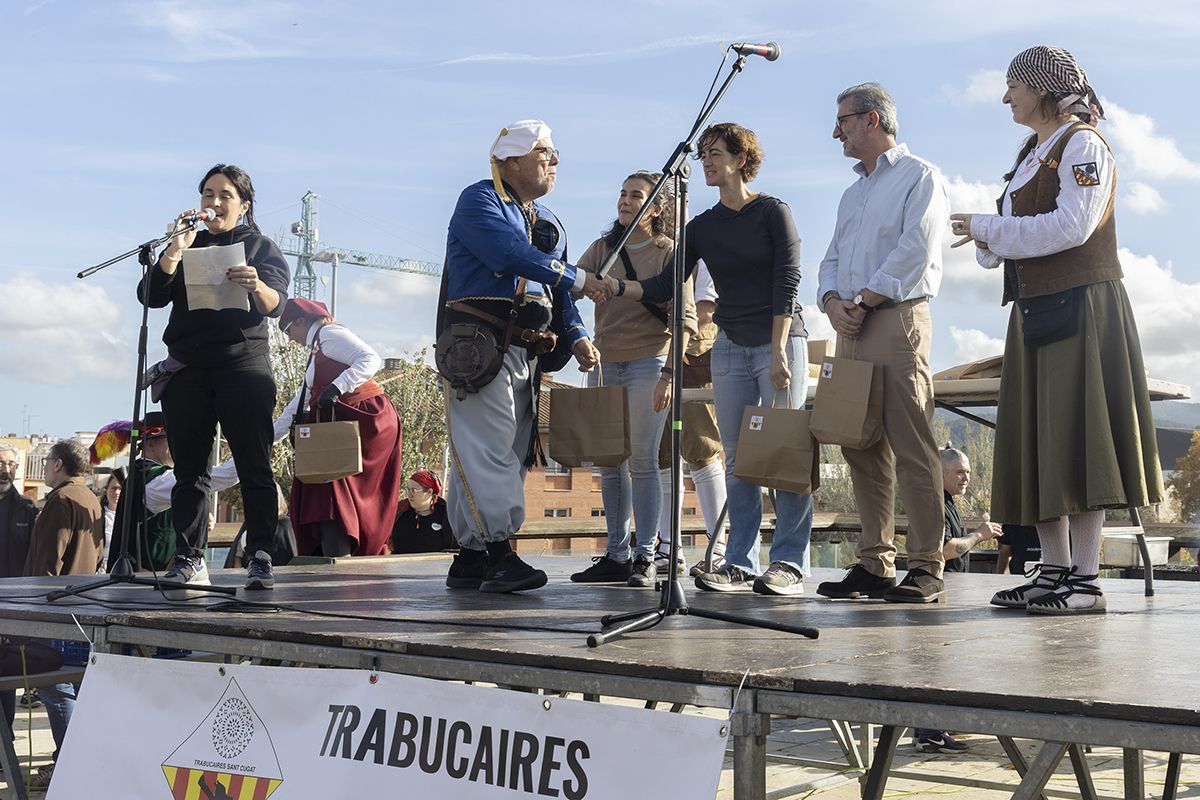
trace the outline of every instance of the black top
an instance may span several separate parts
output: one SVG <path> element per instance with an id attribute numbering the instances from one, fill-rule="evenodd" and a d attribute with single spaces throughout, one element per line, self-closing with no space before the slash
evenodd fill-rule
<path id="1" fill-rule="evenodd" d="M 1012 553 L 1009 564 L 1009 572 L 1013 575 L 1021 575 L 1034 563 L 1041 561 L 1041 550 L 1040 541 L 1036 527 L 1006 523 L 1002 525 L 1002 533 L 997 540 L 999 544 L 1008 546 L 1012 549 Z"/>
<path id="2" fill-rule="evenodd" d="M 965 529 L 959 512 L 954 502 L 954 497 L 944 490 L 945 514 L 945 522 L 943 543 L 955 538 L 960 538 L 966 535 Z M 945 560 L 945 570 L 952 572 L 969 572 L 969 551 L 959 557 Z"/>
<path id="3" fill-rule="evenodd" d="M 247 264 L 256 268 L 260 280 L 280 294 L 279 304 L 268 315 L 261 314 L 251 298 L 249 311 L 233 309 L 214 310 L 200 309 L 189 311 L 182 261 L 173 275 L 167 275 L 155 265 L 149 272 L 149 305 L 156 309 L 172 304 L 170 317 L 162 338 L 172 356 L 187 366 L 218 366 L 266 354 L 269 348 L 266 318 L 279 316 L 286 302 L 290 273 L 284 257 L 273 241 L 246 225 L 240 225 L 230 231 L 214 235 L 206 230 L 198 231 L 191 248 L 244 243 Z M 142 299 L 143 284 L 139 282 L 138 299 Z"/>
<path id="4" fill-rule="evenodd" d="M 688 222 L 686 233 L 686 265 L 689 278 L 698 259 L 704 259 L 719 295 L 714 321 L 732 342 L 746 348 L 770 344 L 774 316 L 790 315 L 794 317 L 790 333 L 794 336 L 807 336 L 796 295 L 800 279 L 800 240 L 789 208 L 785 202 L 762 193 L 737 212 L 719 203 Z M 673 268 L 669 265 L 659 276 L 641 281 L 646 302 L 658 303 L 670 300 L 673 294 Z"/>
<path id="5" fill-rule="evenodd" d="M 391 540 L 393 553 L 410 553 L 433 552 L 457 548 L 458 546 L 447 519 L 447 506 L 445 500 L 439 497 L 435 500 L 432 513 L 426 516 L 419 515 L 406 500 L 402 501 L 393 527 Z"/>
<path id="6" fill-rule="evenodd" d="M 19 577 L 23 575 L 24 565 L 28 552 L 31 534 L 38 511 L 33 501 L 19 493 L 13 485 L 8 492 L 0 496 L 0 577 Z"/>

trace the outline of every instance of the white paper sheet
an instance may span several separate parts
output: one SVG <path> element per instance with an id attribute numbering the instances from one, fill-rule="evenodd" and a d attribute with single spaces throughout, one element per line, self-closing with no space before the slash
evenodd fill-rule
<path id="1" fill-rule="evenodd" d="M 243 242 L 237 242 L 231 245 L 184 249 L 183 254 L 183 271 L 186 284 L 189 310 L 207 309 L 214 310 L 228 309 L 249 310 L 249 293 L 242 287 L 232 283 L 226 277 L 227 270 L 232 267 L 247 265 Z"/>

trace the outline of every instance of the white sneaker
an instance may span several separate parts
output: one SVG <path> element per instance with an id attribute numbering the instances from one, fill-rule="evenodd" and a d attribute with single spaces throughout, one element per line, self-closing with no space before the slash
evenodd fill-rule
<path id="1" fill-rule="evenodd" d="M 660 548 L 655 552 L 654 561 L 658 573 L 662 574 L 666 572 L 670 557 L 669 550 L 664 550 Z M 686 574 L 687 570 L 686 563 L 682 554 L 680 554 L 676 563 L 676 574 L 681 576 Z"/>

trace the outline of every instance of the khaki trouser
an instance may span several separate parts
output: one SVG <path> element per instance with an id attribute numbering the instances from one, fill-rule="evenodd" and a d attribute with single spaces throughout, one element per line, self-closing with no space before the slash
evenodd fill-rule
<path id="1" fill-rule="evenodd" d="M 928 299 L 919 299 L 869 313 L 858 339 L 837 338 L 836 356 L 871 362 L 883 366 L 883 436 L 874 446 L 860 450 L 841 448 L 850 472 L 862 528 L 858 550 L 859 564 L 877 576 L 895 576 L 895 495 L 897 483 L 908 519 L 907 551 L 909 568 L 921 568 L 940 578 L 944 564 L 942 552 L 944 521 L 940 459 L 930 426 L 934 408 L 930 362 L 931 322 Z"/>

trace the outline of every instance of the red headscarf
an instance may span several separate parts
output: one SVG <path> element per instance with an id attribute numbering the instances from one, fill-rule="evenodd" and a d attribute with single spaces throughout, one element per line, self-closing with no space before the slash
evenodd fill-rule
<path id="1" fill-rule="evenodd" d="M 442 489 L 441 483 L 435 474 L 429 470 L 421 470 L 411 475 L 410 480 L 417 483 L 431 491 L 435 497 L 440 496 Z"/>

